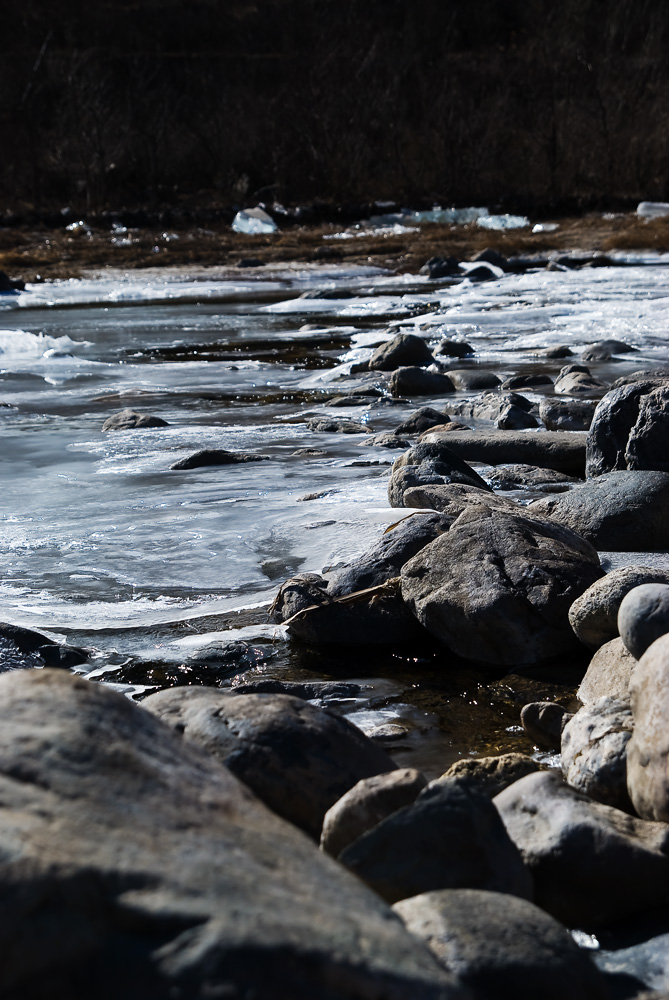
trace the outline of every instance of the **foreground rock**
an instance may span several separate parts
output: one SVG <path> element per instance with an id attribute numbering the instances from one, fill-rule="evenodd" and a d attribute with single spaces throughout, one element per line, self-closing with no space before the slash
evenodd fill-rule
<path id="1" fill-rule="evenodd" d="M 627 790 L 627 748 L 633 729 L 633 721 L 629 700 L 605 696 L 582 708 L 566 722 L 562 732 L 562 772 L 569 785 L 599 802 L 627 811 L 633 811 Z"/>
<path id="2" fill-rule="evenodd" d="M 577 692 L 579 700 L 584 704 L 588 704 L 606 695 L 627 700 L 630 679 L 637 662 L 624 645 L 621 638 L 617 637 L 600 647 L 591 660 Z"/>
<path id="3" fill-rule="evenodd" d="M 608 1000 L 609 992 L 604 977 L 593 964 L 588 953 L 580 949 L 563 926 L 531 902 L 511 895 L 480 890 L 447 889 L 423 894 L 397 903 L 393 908 L 403 920 L 408 930 L 427 944 L 441 964 L 472 990 L 477 1000 L 499 1000 L 506 997 L 516 1000 Z"/>
<path id="4" fill-rule="evenodd" d="M 640 373 L 638 379 L 613 389 L 605 395 L 598 405 L 588 436 L 587 453 L 587 476 L 599 476 L 608 472 L 626 470 L 655 470 L 669 472 L 666 444 L 669 421 L 669 380 L 654 378 L 652 373 Z"/>
<path id="5" fill-rule="evenodd" d="M 664 635 L 650 646 L 637 664 L 630 681 L 630 694 L 634 725 L 634 732 L 628 746 L 627 780 L 630 797 L 638 814 L 647 819 L 669 822 L 669 635 Z"/>
<path id="6" fill-rule="evenodd" d="M 372 997 L 441 1000 L 461 995 L 425 948 L 408 934 L 379 899 L 323 855 L 297 830 L 268 811 L 227 770 L 134 703 L 107 688 L 57 671 L 16 672 L 0 679 L 1 884 L 3 900 L 1 990 L 6 1000 L 44 1000 L 45 996 L 81 1000 L 165 1000 L 169 997 L 250 997 L 260 1000 L 303 1000 Z"/>
<path id="7" fill-rule="evenodd" d="M 536 501 L 529 506 L 532 516 L 551 518 L 581 534 L 600 550 L 635 551 L 660 551 L 669 547 L 669 473 L 652 471 L 623 471 L 601 475 L 564 494 Z"/>
<path id="8" fill-rule="evenodd" d="M 342 850 L 384 819 L 401 808 L 412 803 L 427 784 L 427 779 L 418 769 L 404 768 L 360 780 L 327 811 L 324 818 L 320 842 L 321 849 L 336 857 Z"/>
<path id="9" fill-rule="evenodd" d="M 428 891 L 444 888 L 483 888 L 531 898 L 531 880 L 518 852 L 507 836 L 497 813 L 489 798 L 462 781 L 450 779 L 434 783 L 419 796 L 415 803 L 396 811 L 345 849 L 338 859 L 387 901 L 392 902 Z"/>
<path id="10" fill-rule="evenodd" d="M 595 550 L 575 532 L 547 521 L 534 521 L 522 516 L 478 508 L 463 512 L 447 533 L 429 544 L 402 568 L 402 597 L 425 628 L 461 657 L 496 664 L 534 663 L 574 649 L 578 643 L 568 622 L 568 611 L 575 598 L 603 574 Z"/>
<path id="11" fill-rule="evenodd" d="M 583 477 L 585 472 L 586 434 L 566 431 L 539 433 L 531 431 L 516 431 L 506 430 L 502 432 L 472 431 L 463 431 L 447 436 L 436 431 L 428 432 L 422 439 L 424 443 L 447 443 L 455 455 L 468 462 L 479 462 L 492 465 L 511 464 L 527 464 L 555 470 L 571 476 Z"/>
<path id="12" fill-rule="evenodd" d="M 665 583 L 645 583 L 630 589 L 621 602 L 617 620 L 621 638 L 625 646 L 636 659 L 640 659 L 654 641 L 669 632 L 669 585 Z"/>
<path id="13" fill-rule="evenodd" d="M 139 428 L 155 428 L 168 426 L 168 422 L 154 415 L 140 413 L 129 408 L 127 408 L 111 416 L 105 420 L 102 426 L 102 432 Z"/>
<path id="14" fill-rule="evenodd" d="M 662 823 L 650 823 L 594 801 L 564 784 L 560 775 L 551 770 L 523 778 L 498 795 L 494 801 L 510 836 L 519 849 L 534 878 L 536 903 L 566 925 L 580 927 L 606 925 L 665 901 L 669 893 L 669 827 Z"/>
<path id="15" fill-rule="evenodd" d="M 171 470 L 187 470 L 204 467 L 247 463 L 267 460 L 268 456 L 259 455 L 254 453 L 238 452 L 233 452 L 223 449 L 202 449 L 170 465 Z"/>
<path id="16" fill-rule="evenodd" d="M 643 584 L 652 583 L 669 584 L 669 572 L 651 567 L 637 566 L 627 566 L 610 572 L 591 586 L 570 608 L 569 617 L 571 625 L 581 642 L 592 649 L 596 649 L 618 636 L 618 612 L 623 599 L 631 590 Z"/>
<path id="17" fill-rule="evenodd" d="M 317 839 L 320 835 L 324 815 L 339 798 L 361 779 L 396 769 L 393 761 L 355 726 L 338 716 L 289 695 L 252 694 L 242 695 L 206 688 L 168 688 L 145 699 L 143 706 L 183 734 L 186 739 L 198 743 L 225 765 L 271 809 Z"/>

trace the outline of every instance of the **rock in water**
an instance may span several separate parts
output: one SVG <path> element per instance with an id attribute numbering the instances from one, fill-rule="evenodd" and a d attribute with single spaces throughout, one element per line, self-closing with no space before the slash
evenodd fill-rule
<path id="1" fill-rule="evenodd" d="M 481 1000 L 566 1000 L 608 1000 L 609 992 L 604 978 L 595 967 L 587 953 L 580 949 L 563 926 L 531 902 L 511 895 L 481 890 L 447 889 L 423 894 L 399 902 L 393 907 L 413 934 L 426 942 L 442 965 L 450 971 Z"/>
<path id="2" fill-rule="evenodd" d="M 409 935 L 380 900 L 323 854 L 299 831 L 267 810 L 230 772 L 142 708 L 108 688 L 58 671 L 20 671 L 0 678 L 0 891 L 2 898 L 0 989 L 5 1000 L 45 1000 L 46 996 L 79 1000 L 165 1000 L 169 997 L 251 997 L 257 1000 L 359 1000 L 360 996 L 398 1000 L 454 1000 L 462 995 L 424 946 Z"/>
<path id="3" fill-rule="evenodd" d="M 455 388 L 451 380 L 446 375 L 439 372 L 429 370 L 416 366 L 409 366 L 396 369 L 390 378 L 389 385 L 392 396 L 439 395 L 454 392 Z"/>
<path id="4" fill-rule="evenodd" d="M 256 694 L 238 695 L 207 688 L 193 687 L 188 689 L 170 688 L 149 696 L 143 703 L 144 707 L 184 734 L 185 738 L 201 745 L 223 763 L 271 809 L 317 839 L 320 835 L 324 815 L 337 800 L 362 778 L 394 770 L 396 765 L 388 755 L 347 720 L 290 695 Z"/>
<path id="5" fill-rule="evenodd" d="M 434 363 L 434 358 L 428 346 L 423 338 L 414 334 L 399 333 L 393 339 L 377 348 L 369 361 L 369 369 L 373 371 L 392 371 L 402 366 L 427 366 Z"/>
<path id="6" fill-rule="evenodd" d="M 595 550 L 575 532 L 548 521 L 533 521 L 522 516 L 479 508 L 463 512 L 447 533 L 430 543 L 402 568 L 402 597 L 426 629 L 461 657 L 496 664 L 534 663 L 577 648 L 577 641 L 569 624 L 568 611 L 575 598 L 603 574 Z"/>
<path id="7" fill-rule="evenodd" d="M 242 452 L 233 452 L 223 449 L 202 449 L 170 465 L 171 470 L 188 470 L 202 467 L 227 465 L 267 460 L 268 456 Z"/>
<path id="8" fill-rule="evenodd" d="M 140 413 L 129 408 L 127 408 L 111 416 L 105 420 L 102 426 L 102 432 L 139 428 L 155 428 L 168 426 L 168 422 L 154 415 Z"/>
<path id="9" fill-rule="evenodd" d="M 609 925 L 624 917 L 665 902 L 669 888 L 669 827 L 662 823 L 649 823 L 612 807 L 595 802 L 565 784 L 560 774 L 550 770 L 522 778 L 493 799 L 512 840 L 519 849 L 534 878 L 536 904 L 568 926 Z"/>
<path id="10" fill-rule="evenodd" d="M 652 643 L 661 636 L 669 632 L 669 585 L 664 583 L 646 583 L 635 587 L 628 592 L 621 602 L 618 614 L 618 626 L 621 638 L 627 649 L 636 659 L 640 659 Z"/>
<path id="11" fill-rule="evenodd" d="M 627 764 L 627 780 L 630 797 L 638 814 L 647 819 L 669 822 L 669 635 L 663 635 L 648 648 L 636 666 L 630 681 L 631 704 L 634 721 L 634 731 L 628 745 Z"/>
<path id="12" fill-rule="evenodd" d="M 530 898 L 532 893 L 531 879 L 516 849 L 509 839 L 490 799 L 467 781 L 444 779 L 426 788 L 416 802 L 393 813 L 347 847 L 338 859 L 390 903 L 424 892 L 444 888 L 483 888 Z"/>

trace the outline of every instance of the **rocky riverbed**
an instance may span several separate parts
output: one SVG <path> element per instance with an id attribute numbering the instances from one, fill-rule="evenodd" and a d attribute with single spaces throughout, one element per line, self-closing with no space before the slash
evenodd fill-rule
<path id="1" fill-rule="evenodd" d="M 8 467 L 0 660 L 0 758 L 5 964 L 0 980 L 9 998 L 64 996 L 322 998 L 661 997 L 669 990 L 669 793 L 667 744 L 669 652 L 669 470 L 665 448 L 669 391 L 664 258 L 514 263 L 492 251 L 436 277 L 301 270 L 257 281 L 141 276 L 38 285 L 6 293 L 2 383 Z"/>

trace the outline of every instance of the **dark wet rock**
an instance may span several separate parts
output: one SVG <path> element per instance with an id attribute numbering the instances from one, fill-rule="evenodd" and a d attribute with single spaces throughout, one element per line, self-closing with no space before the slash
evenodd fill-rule
<path id="1" fill-rule="evenodd" d="M 86 663 L 89 657 L 89 650 L 83 649 L 67 645 L 50 644 L 39 647 L 39 653 L 45 667 L 52 668 L 70 669 L 76 666 Z"/>
<path id="2" fill-rule="evenodd" d="M 641 378 L 614 389 L 606 394 L 597 407 L 588 436 L 587 449 L 587 476 L 599 476 L 610 471 L 631 470 L 656 470 L 669 472 L 666 443 L 669 426 L 669 381 L 655 378 Z"/>
<path id="3" fill-rule="evenodd" d="M 570 345 L 555 345 L 537 349 L 532 352 L 535 356 L 552 360 L 558 360 L 573 356 L 573 352 L 569 346 Z"/>
<path id="4" fill-rule="evenodd" d="M 425 508 L 439 511 L 453 519 L 457 517 L 465 510 L 477 505 L 491 509 L 518 513 L 522 510 L 516 502 L 493 494 L 486 490 L 458 483 L 442 485 L 431 485 L 406 488 L 403 497 L 403 505 L 408 508 Z"/>
<path id="5" fill-rule="evenodd" d="M 611 389 L 617 389 L 621 387 L 638 383 L 656 383 L 669 381 L 669 366 L 657 366 L 653 368 L 644 369 L 633 372 L 619 378 L 612 383 Z"/>
<path id="6" fill-rule="evenodd" d="M 465 369 L 455 369 L 449 370 L 445 373 L 451 381 L 457 390 L 473 391 L 495 387 L 501 384 L 501 380 L 495 373 L 481 369 L 475 368 L 467 368 Z"/>
<path id="7" fill-rule="evenodd" d="M 363 434 L 370 433 L 370 428 L 362 423 L 342 418 L 318 417 L 315 417 L 306 419 L 306 424 L 308 429 L 315 432 L 320 432 L 350 434 Z"/>
<path id="8" fill-rule="evenodd" d="M 665 583 L 644 583 L 630 589 L 625 595 L 620 604 L 617 621 L 619 632 L 625 646 L 636 659 L 640 658 L 655 640 L 669 631 L 669 585 Z"/>
<path id="9" fill-rule="evenodd" d="M 404 468 L 416 468 L 432 476 L 440 477 L 437 481 L 443 483 L 461 483 L 492 492 L 488 485 L 466 462 L 459 458 L 450 445 L 451 439 L 449 435 L 449 443 L 421 441 L 396 459 L 393 466 L 389 488 L 389 498 L 393 489 L 392 478 Z M 417 482 L 410 485 L 420 485 L 423 483 Z M 391 505 L 397 506 L 391 498 Z"/>
<path id="10" fill-rule="evenodd" d="M 552 702 L 545 701 L 526 704 L 521 711 L 520 717 L 521 723 L 528 737 L 541 749 L 549 751 L 559 751 L 561 744 L 561 736 L 564 726 L 573 717 L 562 705 Z"/>
<path id="11" fill-rule="evenodd" d="M 532 894 L 531 879 L 516 849 L 507 836 L 498 814 L 489 798 L 462 781 L 451 779 L 437 783 L 438 787 L 426 788 L 414 803 L 396 811 L 340 852 L 339 860 L 389 903 L 425 892 L 446 888 L 483 888 L 530 898 Z"/>
<path id="12" fill-rule="evenodd" d="M 553 385 L 553 380 L 546 374 L 522 373 L 510 377 L 501 383 L 501 390 L 510 390 L 544 388 Z"/>
<path id="13" fill-rule="evenodd" d="M 554 384 L 554 392 L 572 395 L 602 396 L 610 385 L 593 376 L 585 365 L 572 364 L 562 368 Z"/>
<path id="14" fill-rule="evenodd" d="M 102 426 L 102 432 L 140 428 L 156 428 L 168 426 L 168 422 L 159 417 L 153 415 L 140 413 L 129 408 L 127 408 L 111 416 L 105 420 Z"/>
<path id="15" fill-rule="evenodd" d="M 521 430 L 539 426 L 537 419 L 531 414 L 524 410 L 514 405 L 509 405 L 502 409 L 496 421 L 496 426 L 502 430 Z"/>
<path id="16" fill-rule="evenodd" d="M 346 701 L 355 699 L 363 693 L 365 686 L 354 682 L 319 681 L 305 682 L 286 681 L 270 678 L 262 678 L 250 680 L 243 676 L 237 681 L 233 681 L 230 692 L 236 694 L 286 694 L 309 701 L 313 700 L 326 701 Z"/>
<path id="17" fill-rule="evenodd" d="M 578 482 L 574 478 L 550 469 L 544 469 L 530 465 L 516 464 L 495 468 L 488 478 L 494 489 L 505 491 L 525 489 L 542 490 L 546 492 L 562 492 L 568 489 L 571 484 Z"/>
<path id="18" fill-rule="evenodd" d="M 391 814 L 414 802 L 427 783 L 427 778 L 420 771 L 410 768 L 403 768 L 360 780 L 329 809 L 324 818 L 320 843 L 321 849 L 335 857 L 350 844 Z"/>
<path id="19" fill-rule="evenodd" d="M 354 725 L 325 709 L 314 706 L 302 699 L 282 694 L 236 694 L 200 687 L 166 689 L 145 699 L 141 705 L 183 734 L 185 739 L 201 746 L 227 767 L 271 809 L 315 838 L 319 837 L 325 812 L 346 792 L 362 778 L 396 769 L 393 761 Z"/>
<path id="20" fill-rule="evenodd" d="M 328 596 L 338 597 L 378 585 L 398 576 L 403 565 L 427 544 L 449 529 L 455 518 L 431 513 L 409 516 L 404 518 L 385 532 L 376 544 L 353 563 L 335 573 L 330 580 L 328 587 Z"/>
<path id="21" fill-rule="evenodd" d="M 411 441 L 402 437 L 395 432 L 383 432 L 369 437 L 369 438 L 360 444 L 366 448 L 370 446 L 399 449 L 400 448 L 407 448 L 411 446 Z"/>
<path id="22" fill-rule="evenodd" d="M 535 521 L 520 515 L 477 508 L 463 512 L 447 533 L 429 544 L 402 568 L 402 596 L 426 629 L 461 657 L 496 664 L 535 663 L 574 649 L 578 645 L 568 620 L 569 605 L 602 573 L 596 551 L 575 532 L 548 521 Z"/>
<path id="23" fill-rule="evenodd" d="M 425 942 L 442 965 L 447 969 L 480 1000 L 566 1000 L 610 1000 L 607 983 L 586 952 L 580 949 L 564 926 L 529 901 L 512 895 L 473 889 L 446 889 L 403 900 L 393 907 L 411 933 Z"/>
<path id="24" fill-rule="evenodd" d="M 58 667 L 67 669 L 85 662 L 88 658 L 88 651 L 80 648 L 58 643 L 39 632 L 6 623 L 0 623 L 0 673 L 16 669 L 30 669 L 48 667 Z"/>
<path id="25" fill-rule="evenodd" d="M 536 433 L 531 431 L 508 431 L 500 432 L 478 431 L 464 431 L 454 435 L 449 435 L 448 446 L 454 453 L 466 461 L 479 462 L 492 465 L 511 464 L 528 464 L 553 469 L 570 475 L 583 477 L 585 469 L 585 453 L 586 435 L 573 432 Z M 444 438 L 435 431 L 427 431 L 422 443 L 437 443 Z"/>
<path id="26" fill-rule="evenodd" d="M 503 413 L 510 407 L 528 412 L 532 409 L 533 405 L 526 397 L 514 392 L 501 393 L 497 391 L 487 391 L 476 397 L 455 403 L 449 406 L 451 413 L 470 418 L 497 421 Z"/>
<path id="27" fill-rule="evenodd" d="M 622 700 L 607 695 L 578 710 L 566 723 L 563 729 L 561 747 L 563 776 L 570 786 L 597 801 L 624 811 L 633 811 L 627 788 L 627 747 L 634 727 L 629 700 Z"/>
<path id="28" fill-rule="evenodd" d="M 270 610 L 270 617 L 274 622 L 287 624 L 290 635 L 310 644 L 384 645 L 420 639 L 422 632 L 421 628 L 402 600 L 398 579 L 388 580 L 384 583 L 364 590 L 335 597 L 330 596 L 326 590 L 326 582 L 307 578 L 315 574 L 306 574 L 288 580 L 283 584 Z"/>
<path id="29" fill-rule="evenodd" d="M 0 270 L 0 293 L 5 293 L 15 291 L 19 291 L 25 289 L 25 282 L 19 279 L 11 279 L 4 271 Z"/>
<path id="30" fill-rule="evenodd" d="M 579 640 L 592 649 L 596 649 L 619 635 L 618 622 L 618 614 L 622 600 L 631 590 L 643 584 L 654 583 L 669 584 L 669 570 L 640 566 L 626 566 L 607 573 L 574 602 L 569 612 L 570 623 Z"/>
<path id="31" fill-rule="evenodd" d="M 408 727 L 397 722 L 391 722 L 376 726 L 366 734 L 370 740 L 385 742 L 395 742 L 399 740 L 405 739 L 410 731 Z"/>
<path id="32" fill-rule="evenodd" d="M 334 396 L 324 404 L 327 407 L 336 408 L 360 406 L 360 407 L 372 405 L 377 402 L 377 397 L 373 396 L 357 395 Z"/>
<path id="33" fill-rule="evenodd" d="M 187 470 L 204 467 L 247 463 L 268 460 L 268 456 L 242 452 L 233 452 L 223 449 L 203 449 L 188 456 L 170 465 L 170 470 Z"/>
<path id="34" fill-rule="evenodd" d="M 609 361 L 614 355 L 628 353 L 636 351 L 635 348 L 621 341 L 613 339 L 607 339 L 588 345 L 581 354 L 581 359 L 585 362 Z"/>
<path id="35" fill-rule="evenodd" d="M 608 473 L 587 481 L 566 493 L 532 502 L 528 512 L 533 516 L 550 518 L 578 532 L 600 550 L 629 551 L 663 551 L 669 546 L 669 473 L 652 471 L 625 471 Z"/>
<path id="36" fill-rule="evenodd" d="M 628 792 L 638 815 L 648 820 L 661 820 L 665 824 L 669 823 L 669 635 L 663 635 L 648 648 L 635 667 L 630 680 L 629 690 L 634 721 L 634 731 L 628 745 L 627 770 Z"/>
<path id="37" fill-rule="evenodd" d="M 453 357 L 466 357 L 475 353 L 475 349 L 468 343 L 464 341 L 448 339 L 444 339 L 437 349 L 436 354 Z"/>
<path id="38" fill-rule="evenodd" d="M 411 366 L 396 369 L 389 380 L 389 388 L 392 395 L 396 397 L 401 396 L 428 395 L 441 395 L 454 392 L 455 388 L 450 378 L 446 375 L 440 372 L 428 370 L 415 366 Z"/>
<path id="39" fill-rule="evenodd" d="M 427 260 L 425 264 L 420 268 L 419 273 L 423 275 L 427 275 L 430 279 L 436 279 L 458 275 L 462 273 L 457 258 L 450 256 L 433 256 Z"/>
<path id="40" fill-rule="evenodd" d="M 393 371 L 403 366 L 428 366 L 434 362 L 434 358 L 430 349 L 424 339 L 416 334 L 404 333 L 399 333 L 389 341 L 378 347 L 368 362 L 370 371 Z"/>
<path id="41" fill-rule="evenodd" d="M 612 989 L 612 999 L 620 996 L 633 997 L 637 1000 L 666 1000 L 669 996 L 669 915 L 665 907 L 655 910 L 610 929 L 598 932 L 599 948 L 592 951 L 592 959 L 598 967 L 609 979 Z M 620 984 L 620 995 L 615 990 L 615 984 Z"/>
<path id="42" fill-rule="evenodd" d="M 235 640 L 227 642 L 216 641 L 207 644 L 191 652 L 187 660 L 197 664 L 205 664 L 218 671 L 237 673 L 242 670 L 248 670 L 271 658 L 273 654 L 257 648 L 250 643 L 240 640 Z"/>
<path id="43" fill-rule="evenodd" d="M 461 759 L 453 763 L 441 777 L 445 779 L 464 779 L 491 799 L 504 789 L 526 775 L 544 769 L 544 766 L 525 754 L 510 752 L 498 756 Z"/>
<path id="44" fill-rule="evenodd" d="M 321 457 L 328 454 L 327 450 L 314 448 L 300 448 L 291 453 L 291 457 Z"/>
<path id="45" fill-rule="evenodd" d="M 479 252 L 471 258 L 471 262 L 478 262 L 488 263 L 503 270 L 507 268 L 508 262 L 506 257 L 498 251 L 492 248 L 488 247 Z"/>
<path id="46" fill-rule="evenodd" d="M 447 414 L 428 406 L 420 408 L 412 414 L 401 424 L 393 431 L 397 435 L 407 435 L 418 434 L 437 425 L 449 423 L 451 419 Z"/>
<path id="47" fill-rule="evenodd" d="M 524 777 L 493 799 L 509 835 L 519 849 L 534 878 L 535 903 L 568 926 L 605 926 L 664 901 L 669 891 L 669 826 L 637 819 L 622 811 L 594 801 L 565 784 L 560 774 L 552 770 Z"/>
<path id="48" fill-rule="evenodd" d="M 430 465 L 426 464 L 403 466 L 392 471 L 388 486 L 388 499 L 391 506 L 399 508 L 404 507 L 404 496 L 408 490 L 417 487 L 444 485 L 444 478 L 431 469 Z"/>
<path id="49" fill-rule="evenodd" d="M 608 696 L 624 699 L 628 698 L 629 681 L 637 661 L 626 648 L 618 636 L 601 646 L 592 658 L 577 692 L 577 696 L 582 703 L 587 705 L 604 696 Z"/>
<path id="50" fill-rule="evenodd" d="M 317 850 L 303 834 L 265 808 L 228 770 L 139 706 L 102 684 L 95 684 L 59 671 L 22 671 L 0 678 L 0 770 L 3 788 L 0 824 L 3 964 L 0 969 L 0 991 L 7 1000 L 43 1000 L 48 997 L 72 1000 L 163 1000 L 167 997 L 251 997 L 261 1000 L 351 1000 L 375 996 L 400 1000 L 446 1000 L 461 994 L 426 949 L 406 932 L 381 901 Z"/>
<path id="51" fill-rule="evenodd" d="M 258 258 L 252 257 L 247 258 L 241 258 L 237 263 L 237 268 L 254 268 L 264 266 L 264 261 Z"/>
<path id="52" fill-rule="evenodd" d="M 419 441 L 421 441 L 423 436 L 433 430 L 442 433 L 451 433 L 455 431 L 466 430 L 471 430 L 472 428 L 468 425 L 456 421 L 450 420 L 448 423 L 439 424 L 422 432 L 419 436 Z"/>
<path id="53" fill-rule="evenodd" d="M 500 270 L 494 265 L 482 262 L 475 267 L 467 269 L 464 276 L 471 280 L 479 281 L 494 280 L 500 277 Z"/>
<path id="54" fill-rule="evenodd" d="M 549 397 L 541 400 L 539 407 L 539 416 L 549 431 L 587 431 L 591 426 L 597 404 L 595 400 L 585 400 L 581 399 L 575 400 L 557 399 Z"/>

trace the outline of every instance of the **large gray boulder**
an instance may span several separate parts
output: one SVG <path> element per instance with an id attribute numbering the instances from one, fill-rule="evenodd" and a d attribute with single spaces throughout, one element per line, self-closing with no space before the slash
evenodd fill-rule
<path id="1" fill-rule="evenodd" d="M 273 811 L 318 839 L 325 813 L 346 792 L 362 778 L 393 770 L 396 766 L 384 751 L 347 720 L 298 698 L 282 694 L 258 694 L 238 695 L 212 688 L 190 687 L 165 689 L 144 699 L 143 706 L 214 756 L 242 781 Z"/>
<path id="2" fill-rule="evenodd" d="M 569 612 L 570 623 L 579 640 L 592 649 L 597 649 L 618 636 L 618 612 L 623 598 L 634 588 L 647 583 L 658 583 L 669 584 L 669 572 L 661 569 L 641 566 L 626 566 L 610 572 L 597 581 L 574 602 Z"/>
<path id="3" fill-rule="evenodd" d="M 428 782 L 424 774 L 416 769 L 402 768 L 360 780 L 329 809 L 324 817 L 320 842 L 321 849 L 336 857 L 349 845 L 392 813 L 414 802 Z"/>
<path id="4" fill-rule="evenodd" d="M 567 721 L 562 731 L 561 750 L 563 775 L 569 785 L 599 802 L 627 811 L 633 811 L 627 790 L 627 776 L 626 772 L 627 746 L 633 731 L 633 721 L 629 700 L 605 696 L 580 709 Z"/>
<path id="5" fill-rule="evenodd" d="M 403 494 L 403 505 L 408 508 L 427 509 L 438 511 L 444 516 L 454 519 L 465 510 L 477 505 L 512 513 L 519 513 L 524 509 L 514 501 L 475 486 L 454 482 L 447 484 L 434 484 L 406 488 Z"/>
<path id="6" fill-rule="evenodd" d="M 452 450 L 449 437 L 449 444 L 420 442 L 398 457 L 394 462 L 388 487 L 388 495 L 391 506 L 403 506 L 404 491 L 414 486 L 460 483 L 491 492 L 491 488 L 475 471 Z"/>
<path id="7" fill-rule="evenodd" d="M 633 735 L 628 744 L 627 767 L 628 790 L 634 807 L 640 816 L 650 820 L 660 820 L 669 824 L 669 635 L 664 635 L 656 640 L 645 652 L 636 666 L 630 681 L 630 694 L 634 725 Z"/>
<path id="8" fill-rule="evenodd" d="M 640 659 L 651 644 L 661 636 L 669 632 L 669 583 L 644 583 L 628 591 L 621 602 L 617 619 L 620 635 L 627 649 L 636 659 Z"/>
<path id="9" fill-rule="evenodd" d="M 578 532 L 600 550 L 633 551 L 660 551 L 669 547 L 669 473 L 654 471 L 621 471 L 600 475 L 565 493 L 535 501 L 528 510 L 532 516 L 550 518 Z"/>
<path id="10" fill-rule="evenodd" d="M 587 451 L 587 476 L 599 476 L 610 471 L 633 470 L 656 470 L 669 472 L 669 460 L 666 447 L 667 432 L 669 428 L 669 379 L 653 378 L 651 373 L 639 373 L 639 379 L 612 389 L 604 396 L 597 407 L 588 436 Z"/>
<path id="11" fill-rule="evenodd" d="M 423 626 L 453 651 L 464 658 L 495 664 L 535 663 L 573 650 L 578 645 L 568 620 L 568 610 L 573 601 L 603 573 L 595 550 L 575 532 L 556 524 L 478 507 L 462 513 L 447 533 L 429 544 L 403 567 L 401 575 L 402 596 Z"/>
<path id="12" fill-rule="evenodd" d="M 229 771 L 148 712 L 111 689 L 59 671 L 19 671 L 0 678 L 0 892 L 2 900 L 0 991 L 6 1000 L 91 1000 L 167 1000 L 171 998 L 250 997 L 260 1000 L 357 1000 L 361 997 L 444 1000 L 461 994 L 424 946 L 414 939 L 381 901 L 317 849 L 302 833 L 267 810 Z"/>
<path id="13" fill-rule="evenodd" d="M 393 813 L 347 847 L 338 859 L 387 901 L 392 902 L 428 891 L 444 888 L 483 888 L 531 898 L 532 892 L 531 880 L 517 850 L 511 842 L 490 799 L 464 780 L 446 779 L 434 783 L 422 792 L 414 803 Z"/>
<path id="14" fill-rule="evenodd" d="M 399 333 L 388 342 L 379 346 L 368 362 L 369 369 L 373 371 L 393 371 L 402 366 L 428 366 L 434 362 L 434 358 L 427 344 L 423 338 L 414 334 Z"/>
<path id="15" fill-rule="evenodd" d="M 637 661 L 624 646 L 621 638 L 617 637 L 599 648 L 590 662 L 577 692 L 578 699 L 584 704 L 588 704 L 606 695 L 627 700 L 630 678 Z"/>
<path id="16" fill-rule="evenodd" d="M 666 901 L 669 891 L 669 825 L 637 819 L 622 811 L 594 801 L 566 785 L 559 773 L 552 770 L 526 776 L 502 792 L 493 800 L 512 839 L 519 849 L 534 878 L 536 903 L 567 926 L 605 926 L 625 917 Z"/>
<path id="17" fill-rule="evenodd" d="M 415 936 L 425 941 L 441 964 L 472 990 L 477 1000 L 566 1000 L 608 1000 L 609 992 L 604 977 L 592 962 L 588 953 L 579 948 L 565 928 L 537 906 L 527 900 L 507 894 L 471 889 L 447 889 L 416 896 L 396 903 L 393 908 Z"/>
<path id="18" fill-rule="evenodd" d="M 459 457 L 468 462 L 478 462 L 493 465 L 512 464 L 528 464 L 563 472 L 571 476 L 583 477 L 585 469 L 586 434 L 573 431 L 556 431 L 539 433 L 530 430 L 480 431 L 460 431 L 456 434 L 447 434 L 435 430 L 422 435 L 422 443 L 444 443 Z"/>

